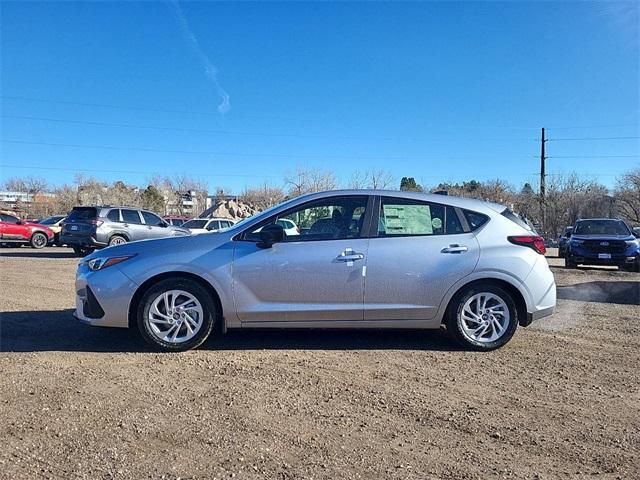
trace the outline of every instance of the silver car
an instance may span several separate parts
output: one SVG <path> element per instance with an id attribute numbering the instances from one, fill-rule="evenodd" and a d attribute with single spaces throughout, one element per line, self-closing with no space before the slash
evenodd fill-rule
<path id="1" fill-rule="evenodd" d="M 438 329 L 443 325 L 456 340 L 470 349 L 491 350 L 506 344 L 518 327 L 553 313 L 556 300 L 555 282 L 546 260 L 543 240 L 521 219 L 503 206 L 474 200 L 413 192 L 350 190 L 310 194 L 290 200 L 243 221 L 222 232 L 205 235 L 154 240 L 113 246 L 87 256 L 77 267 L 75 316 L 86 324 L 121 328 L 136 327 L 147 341 L 161 350 L 178 351 L 199 347 L 214 330 L 265 328 L 376 328 Z M 288 219 L 298 227 L 294 231 L 284 229 L 279 219 Z"/>
<path id="2" fill-rule="evenodd" d="M 146 210 L 133 207 L 103 206 L 79 206 L 73 208 L 65 220 L 60 235 L 60 242 L 72 247 L 77 254 L 83 256 L 95 250 L 108 246 L 113 246 L 133 241 L 161 238 L 172 236 L 184 236 L 190 234 L 189 230 L 178 226 L 171 225 L 154 213 Z"/>

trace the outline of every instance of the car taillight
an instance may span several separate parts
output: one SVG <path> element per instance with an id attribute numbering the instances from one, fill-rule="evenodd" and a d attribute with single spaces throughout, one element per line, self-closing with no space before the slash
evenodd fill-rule
<path id="1" fill-rule="evenodd" d="M 514 244 L 531 248 L 538 253 L 542 255 L 546 254 L 546 249 L 544 243 L 544 239 L 540 236 L 529 235 L 525 236 L 509 236 L 508 241 Z"/>
<path id="2" fill-rule="evenodd" d="M 93 219 L 89 222 L 93 225 L 97 227 L 100 227 L 104 222 L 100 220 L 94 219 Z"/>

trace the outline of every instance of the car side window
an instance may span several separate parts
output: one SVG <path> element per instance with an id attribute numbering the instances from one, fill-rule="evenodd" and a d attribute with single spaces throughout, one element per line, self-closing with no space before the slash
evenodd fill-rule
<path id="1" fill-rule="evenodd" d="M 160 226 L 164 224 L 164 222 L 161 218 L 154 214 L 150 212 L 145 211 L 141 211 L 142 215 L 146 224 L 152 226 Z"/>
<path id="2" fill-rule="evenodd" d="M 378 227 L 378 236 L 408 236 L 443 235 L 447 224 L 451 223 L 453 228 L 457 229 L 456 224 L 459 220 L 453 209 L 447 209 L 444 205 L 429 203 L 411 199 L 391 198 L 381 198 Z M 447 219 L 447 213 L 455 215 L 455 219 Z"/>
<path id="3" fill-rule="evenodd" d="M 18 218 L 13 216 L 1 214 L 0 217 L 1 221 L 5 222 L 6 223 L 17 224 L 18 222 Z"/>
<path id="4" fill-rule="evenodd" d="M 113 222 L 120 222 L 120 213 L 119 209 L 111 209 L 107 215 L 107 219 Z"/>
<path id="5" fill-rule="evenodd" d="M 210 221 L 207 226 L 207 230 L 218 230 L 220 227 L 220 223 L 221 222 L 213 220 L 215 221 Z"/>
<path id="6" fill-rule="evenodd" d="M 463 212 L 471 230 L 473 231 L 477 229 L 486 223 L 490 219 L 486 215 L 468 210 L 464 210 Z"/>
<path id="7" fill-rule="evenodd" d="M 270 224 L 278 224 L 285 229 L 284 236 L 284 242 L 314 241 L 361 238 L 367 202 L 367 196 L 347 196 L 345 197 L 331 197 L 307 203 L 281 213 L 260 224 L 255 230 L 245 233 L 244 240 L 259 241 L 261 229 Z"/>
<path id="8" fill-rule="evenodd" d="M 133 210 L 123 209 L 121 210 L 122 218 L 123 222 L 133 224 L 141 224 L 140 216 L 138 212 L 139 211 Z"/>

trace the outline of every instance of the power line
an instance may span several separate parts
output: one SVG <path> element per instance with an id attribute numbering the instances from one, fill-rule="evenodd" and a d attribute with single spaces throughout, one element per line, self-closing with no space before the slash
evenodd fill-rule
<path id="1" fill-rule="evenodd" d="M 132 174 L 151 175 L 159 173 L 158 171 L 123 170 L 105 169 L 95 169 L 62 167 L 36 166 L 8 164 L 0 164 L 0 167 L 23 169 L 41 170 L 64 171 L 82 172 L 103 173 Z M 262 178 L 266 177 L 273 178 L 280 178 L 280 176 L 272 175 L 229 174 L 221 173 L 210 173 L 198 171 L 197 176 L 214 177 L 228 177 L 251 178 Z"/>
<path id="2" fill-rule="evenodd" d="M 592 159 L 599 158 L 640 158 L 640 155 L 576 155 L 574 156 L 550 156 L 545 158 L 554 159 L 562 159 L 583 158 L 594 158 Z"/>
<path id="3" fill-rule="evenodd" d="M 591 137 L 569 138 L 557 138 L 547 139 L 547 141 L 588 141 L 592 140 L 596 141 L 605 140 L 621 140 L 636 139 L 640 139 L 640 136 L 620 136 L 616 137 Z"/>
<path id="4" fill-rule="evenodd" d="M 125 150 L 159 153 L 172 153 L 194 155 L 228 156 L 245 157 L 264 157 L 268 158 L 272 157 L 293 158 L 326 159 L 341 159 L 386 160 L 421 159 L 444 160 L 471 159 L 478 159 L 478 156 L 459 156 L 447 157 L 439 156 L 435 157 L 415 156 L 397 156 L 393 157 L 385 156 L 370 156 L 354 155 L 340 156 L 274 153 L 222 152 L 183 150 L 161 149 L 130 146 L 98 145 L 40 142 L 11 139 L 2 139 L 2 143 L 64 147 L 115 150 Z M 511 158 L 529 158 L 528 154 L 523 156 L 511 156 Z"/>
<path id="5" fill-rule="evenodd" d="M 156 130 L 165 131 L 175 131 L 201 133 L 208 133 L 228 135 L 251 136 L 278 137 L 305 138 L 333 139 L 352 140 L 392 140 L 399 141 L 403 140 L 420 141 L 461 141 L 460 137 L 405 138 L 397 137 L 382 137 L 321 135 L 307 134 L 253 132 L 213 129 L 203 129 L 179 127 L 171 127 L 131 124 L 65 119 L 46 117 L 27 116 L 17 115 L 8 115 L 2 114 L 0 117 L 4 118 L 41 121 L 60 123 L 81 124 L 85 125 Z M 532 138 L 516 138 L 510 137 L 494 138 L 480 137 L 476 139 L 465 137 L 464 140 L 486 140 L 497 141 L 504 140 L 519 141 L 536 140 Z"/>

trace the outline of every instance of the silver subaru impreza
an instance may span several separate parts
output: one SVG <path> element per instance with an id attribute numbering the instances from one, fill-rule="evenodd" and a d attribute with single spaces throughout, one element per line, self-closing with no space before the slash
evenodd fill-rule
<path id="1" fill-rule="evenodd" d="M 437 329 L 443 325 L 456 340 L 470 349 L 491 350 L 506 344 L 518 328 L 553 313 L 556 300 L 555 282 L 544 255 L 544 242 L 526 222 L 502 205 L 441 195 L 394 191 L 352 190 L 317 193 L 294 198 L 226 229 L 210 234 L 143 241 L 110 247 L 87 256 L 77 265 L 75 317 L 90 325 L 128 328 L 135 326 L 150 344 L 165 351 L 182 351 L 200 346 L 214 331 L 223 333 L 228 329 L 274 328 L 380 328 Z"/>

